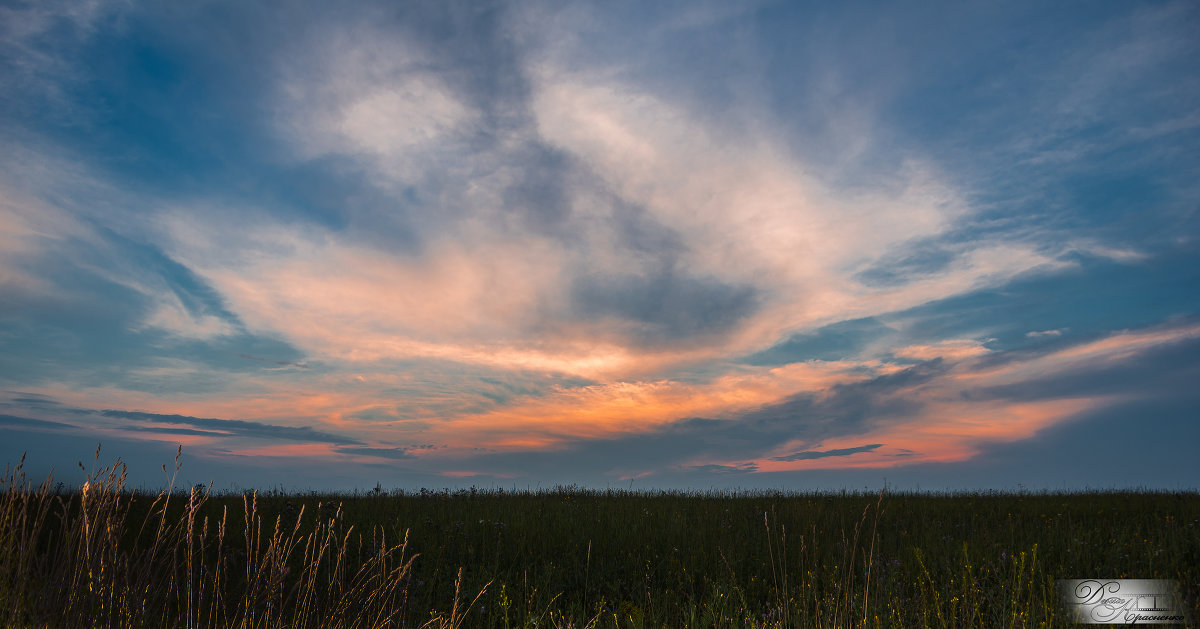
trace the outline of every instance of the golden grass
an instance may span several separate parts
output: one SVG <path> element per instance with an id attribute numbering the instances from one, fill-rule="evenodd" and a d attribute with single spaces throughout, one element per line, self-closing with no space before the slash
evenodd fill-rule
<path id="1" fill-rule="evenodd" d="M 364 535 L 344 523 L 340 504 L 322 504 L 308 517 L 301 506 L 293 521 L 278 514 L 272 523 L 259 513 L 257 492 L 243 497 L 241 514 L 230 514 L 227 504 L 216 518 L 204 513 L 209 490 L 196 486 L 184 495 L 168 489 L 152 496 L 126 490 L 126 466 L 120 462 L 90 474 L 77 493 L 52 492 L 52 477 L 34 487 L 25 475 L 22 462 L 6 468 L 0 500 L 0 622 L 9 627 L 384 627 L 401 625 L 415 556 L 408 553 L 408 540 L 388 540 L 382 526 Z M 457 589 L 449 615 L 433 614 L 423 626 L 458 628 L 470 605 L 461 608 Z M 138 502 L 150 502 L 140 523 L 127 521 Z"/>

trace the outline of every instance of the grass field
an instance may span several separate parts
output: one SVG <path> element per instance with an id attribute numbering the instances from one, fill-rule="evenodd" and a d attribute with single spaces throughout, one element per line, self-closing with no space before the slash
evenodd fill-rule
<path id="1" fill-rule="evenodd" d="M 201 488 L 154 495 L 125 491 L 122 465 L 101 469 L 84 487 L 55 489 L 51 479 L 35 486 L 25 479 L 19 466 L 8 470 L 0 505 L 0 612 L 7 626 L 209 626 L 662 627 L 1063 626 L 1053 580 L 1063 578 L 1160 578 L 1178 581 L 1193 619 L 1200 617 L 1200 495 L 1193 493 L 1122 492 L 1067 494 L 926 494 L 665 493 L 586 490 L 568 486 L 533 493 L 484 490 L 311 494 L 208 495 Z"/>

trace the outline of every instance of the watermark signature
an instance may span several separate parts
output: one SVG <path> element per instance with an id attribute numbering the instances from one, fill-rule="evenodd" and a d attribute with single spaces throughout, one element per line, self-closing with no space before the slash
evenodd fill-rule
<path id="1" fill-rule="evenodd" d="M 1186 619 L 1176 583 L 1169 580 L 1135 579 L 1078 579 L 1057 581 L 1060 598 L 1065 612 L 1071 621 L 1080 624 L 1184 624 Z"/>

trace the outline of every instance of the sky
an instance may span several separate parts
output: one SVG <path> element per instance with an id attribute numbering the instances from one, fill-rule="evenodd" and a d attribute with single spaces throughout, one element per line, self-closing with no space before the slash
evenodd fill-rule
<path id="1" fill-rule="evenodd" d="M 178 484 L 297 489 L 585 486 L 642 489 L 1192 489 L 1200 480 L 1200 71 L 1200 5 L 1190 2 L 363 2 L 304 2 L 0 1 L 0 460 L 69 481 L 120 458 L 137 486 L 162 486 L 182 445 Z"/>

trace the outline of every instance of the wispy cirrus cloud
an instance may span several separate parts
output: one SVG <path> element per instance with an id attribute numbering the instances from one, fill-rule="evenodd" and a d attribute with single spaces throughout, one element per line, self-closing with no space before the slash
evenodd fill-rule
<path id="1" fill-rule="evenodd" d="M 436 145 L 469 166 L 443 170 L 433 160 L 414 157 L 420 166 L 437 171 L 439 191 L 457 177 L 463 180 L 434 199 L 407 199 L 404 244 L 397 252 L 357 240 L 353 229 L 335 234 L 263 223 L 255 235 L 227 234 L 223 223 L 208 223 L 193 213 L 168 215 L 163 225 L 180 257 L 228 297 L 257 331 L 283 333 L 289 341 L 319 356 L 353 361 L 419 356 L 619 377 L 653 368 L 764 348 L 784 335 L 848 316 L 869 316 L 1002 282 L 1022 273 L 1060 269 L 1070 264 L 1019 242 L 972 242 L 952 265 L 899 286 L 876 287 L 856 281 L 855 270 L 885 252 L 943 234 L 971 214 L 964 201 L 927 166 L 912 161 L 881 187 L 844 198 L 804 172 L 805 157 L 755 133 L 736 135 L 646 86 L 615 81 L 594 68 L 563 70 L 552 46 L 519 58 L 504 69 L 530 86 L 527 98 L 509 98 L 516 119 L 488 117 L 464 95 L 461 107 L 473 106 L 512 140 L 475 147 L 442 142 Z M 378 41 L 376 28 L 357 31 L 350 56 L 388 59 L 382 67 L 348 72 L 338 98 L 358 98 L 358 91 L 404 90 L 437 65 L 418 61 L 430 54 L 419 41 Z M 348 156 L 384 179 L 409 171 L 388 166 L 386 155 L 419 156 L 423 149 L 380 128 L 367 139 L 343 134 L 314 150 Z M 548 188 L 535 169 L 532 181 L 505 164 L 504 159 L 532 154 L 560 156 L 553 167 L 565 177 Z M 347 105 L 317 98 L 290 104 L 342 131 Z M 535 202 L 553 202 L 554 230 L 513 220 Z M 290 91 L 307 82 L 321 86 L 320 72 L 289 76 Z M 396 108 L 387 119 L 404 125 L 412 118 Z M 461 216 L 466 211 L 472 220 L 430 221 L 434 216 Z M 417 183 L 432 175 L 408 173 L 400 180 Z M 428 124 L 431 133 L 454 125 Z M 331 46 L 347 37 L 335 33 Z M 353 78 L 365 70 L 374 78 Z"/>

